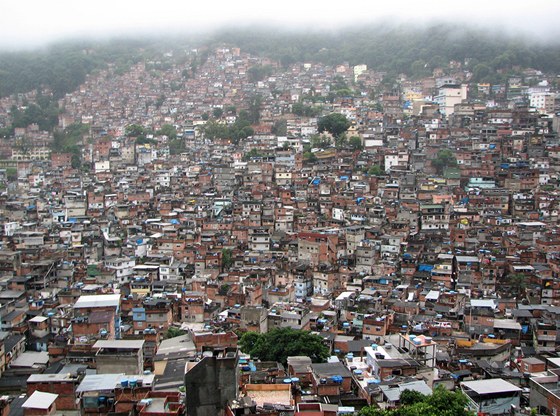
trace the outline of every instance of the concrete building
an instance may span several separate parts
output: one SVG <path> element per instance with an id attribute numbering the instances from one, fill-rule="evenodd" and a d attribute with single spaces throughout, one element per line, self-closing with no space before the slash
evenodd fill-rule
<path id="1" fill-rule="evenodd" d="M 460 103 L 467 98 L 467 94 L 468 88 L 466 84 L 461 85 L 447 85 L 440 88 L 438 94 L 433 100 L 438 104 L 440 112 L 444 115 L 449 116 L 453 114 L 455 105 Z"/>
<path id="2" fill-rule="evenodd" d="M 470 381 L 464 382 L 460 384 L 461 390 L 469 397 L 468 407 L 479 414 L 495 415 L 508 414 L 515 408 L 519 408 L 522 389 L 503 379 L 497 378 L 495 379 L 490 379 Z"/>
<path id="3" fill-rule="evenodd" d="M 144 359 L 143 352 L 144 340 L 99 340 L 93 346 L 93 350 L 96 351 L 95 358 L 97 373 L 100 374 L 122 373 L 129 374 L 141 374 L 144 370 Z"/>
<path id="4" fill-rule="evenodd" d="M 187 394 L 186 405 L 188 416 L 211 416 L 222 415 L 227 402 L 237 398 L 238 390 L 238 352 L 236 348 L 216 349 L 203 350 L 201 361 L 187 362 L 185 370 L 185 385 Z"/>

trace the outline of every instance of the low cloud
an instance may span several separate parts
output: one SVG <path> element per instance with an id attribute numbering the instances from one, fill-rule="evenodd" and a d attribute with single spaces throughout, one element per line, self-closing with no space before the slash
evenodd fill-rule
<path id="1" fill-rule="evenodd" d="M 58 0 L 54 1 L 34 0 L 23 2 L 19 0 L 3 0 L 0 9 L 0 48 L 13 49 L 41 46 L 59 40 L 82 38 L 105 38 L 118 36 L 157 35 L 184 33 L 206 33 L 226 26 L 230 27 L 266 24 L 279 29 L 300 30 L 334 30 L 381 22 L 412 25 L 432 24 L 436 22 L 443 22 L 447 24 L 468 25 L 504 33 L 534 37 L 539 40 L 554 40 L 560 33 L 556 20 L 560 13 L 560 1 L 546 1 L 538 3 L 471 0 L 467 2 L 450 2 L 438 0 L 392 2 L 388 4 L 366 0 L 351 0 L 335 3 L 313 0 L 288 0 L 280 2 L 259 2 L 252 0 L 237 2 L 219 0 L 199 2 L 171 0 L 151 1 L 139 0 L 99 0 L 95 2 L 81 2 L 73 0 Z"/>

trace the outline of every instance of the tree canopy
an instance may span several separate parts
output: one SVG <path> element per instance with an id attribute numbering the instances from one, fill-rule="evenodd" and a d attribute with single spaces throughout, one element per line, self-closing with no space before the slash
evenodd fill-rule
<path id="1" fill-rule="evenodd" d="M 85 136 L 89 134 L 90 126 L 87 124 L 75 123 L 71 124 L 62 131 L 57 129 L 54 133 L 54 138 L 52 146 L 52 150 L 55 152 L 66 152 L 77 153 L 79 144 L 80 144 Z"/>
<path id="2" fill-rule="evenodd" d="M 467 410 L 468 399 L 461 391 L 450 392 L 440 385 L 436 387 L 431 395 L 424 395 L 414 391 L 406 390 L 402 392 L 400 397 L 401 407 L 392 410 L 386 409 L 381 409 L 371 406 L 361 409 L 358 415 L 361 416 L 474 416 L 474 412 Z"/>
<path id="3" fill-rule="evenodd" d="M 311 117 L 315 117 L 321 113 L 322 109 L 321 107 L 317 107 L 306 105 L 300 102 L 299 102 L 292 104 L 292 113 L 299 116 Z"/>
<path id="4" fill-rule="evenodd" d="M 186 331 L 180 329 L 175 327 L 169 327 L 167 331 L 165 332 L 164 337 L 166 339 L 168 339 L 178 337 L 186 334 Z"/>
<path id="5" fill-rule="evenodd" d="M 318 128 L 319 134 L 326 131 L 337 137 L 346 132 L 351 124 L 347 118 L 343 114 L 337 113 L 332 113 L 328 115 L 323 117 L 318 120 Z"/>
<path id="6" fill-rule="evenodd" d="M 352 148 L 354 150 L 362 150 L 363 148 L 363 146 L 361 138 L 357 136 L 353 136 L 349 138 L 348 143 L 351 149 Z"/>
<path id="7" fill-rule="evenodd" d="M 367 171 L 367 173 L 370 175 L 376 176 L 380 176 L 384 174 L 385 173 L 380 165 L 376 164 L 372 165 L 372 167 L 371 165 Z"/>
<path id="8" fill-rule="evenodd" d="M 276 361 L 286 365 L 288 356 L 308 356 L 314 362 L 325 362 L 329 355 L 328 347 L 323 343 L 323 339 L 318 335 L 313 334 L 308 331 L 288 328 L 276 328 L 266 333 L 262 334 L 254 332 L 248 332 L 243 335 L 239 341 L 239 345 L 242 351 L 251 355 L 251 357 L 259 359 L 263 361 Z"/>
<path id="9" fill-rule="evenodd" d="M 173 125 L 169 124 L 165 124 L 163 125 L 162 125 L 161 129 L 157 131 L 158 136 L 159 135 L 163 135 L 167 136 L 169 140 L 173 140 L 177 138 L 177 131 L 175 127 Z"/>
<path id="10" fill-rule="evenodd" d="M 481 81 L 487 81 L 486 77 L 494 76 L 499 69 L 505 75 L 516 66 L 536 68 L 546 72 L 560 72 L 560 45 L 537 41 L 526 36 L 510 36 L 506 34 L 490 33 L 466 26 L 451 24 L 440 24 L 428 26 L 401 25 L 388 23 L 371 27 L 359 27 L 333 33 L 293 33 L 278 31 L 273 32 L 265 30 L 225 30 L 214 33 L 214 42 L 227 40 L 250 53 L 267 56 L 278 61 L 285 66 L 300 62 L 321 62 L 327 64 L 336 64 L 347 61 L 352 65 L 365 64 L 376 70 L 387 71 L 396 74 L 403 73 L 413 77 L 429 76 L 435 68 L 443 67 L 453 60 L 462 64 L 472 71 L 475 66 L 482 63 L 492 69 L 492 73 L 484 73 L 483 68 L 479 68 L 476 75 L 481 77 Z M 333 94 L 346 91 L 345 85 L 335 80 Z"/>
<path id="11" fill-rule="evenodd" d="M 52 131 L 57 126 L 58 122 L 59 109 L 56 101 L 46 96 L 39 96 L 37 99 L 37 104 L 31 103 L 20 109 L 14 106 L 11 108 L 12 120 L 11 128 L 26 127 L 32 124 L 37 124 L 40 130 L 47 131 Z"/>
<path id="12" fill-rule="evenodd" d="M 435 167 L 438 174 L 442 174 L 444 169 L 444 168 L 457 166 L 457 161 L 452 151 L 448 149 L 443 149 L 438 151 L 436 158 L 433 159 L 431 163 Z"/>
<path id="13" fill-rule="evenodd" d="M 221 262 L 222 270 L 228 270 L 233 264 L 234 263 L 232 250 L 227 248 L 223 248 L 225 249 L 222 249 L 222 253 Z"/>
<path id="14" fill-rule="evenodd" d="M 241 140 L 253 135 L 254 131 L 248 118 L 249 117 L 246 111 L 241 111 L 238 116 L 236 122 L 231 125 L 216 122 L 211 120 L 205 124 L 202 130 L 205 138 L 209 140 L 222 139 L 231 139 L 233 143 L 237 143 Z"/>
<path id="15" fill-rule="evenodd" d="M 125 135 L 128 137 L 138 137 L 145 136 L 147 133 L 146 129 L 142 126 L 137 124 L 130 124 L 125 127 Z"/>
<path id="16" fill-rule="evenodd" d="M 529 67 L 557 74 L 560 70 L 560 43 L 535 40 L 530 37 L 492 33 L 454 24 L 437 24 L 422 27 L 412 25 L 383 24 L 370 27 L 356 26 L 352 29 L 333 32 L 302 33 L 283 31 L 271 31 L 267 28 L 241 29 L 216 31 L 206 39 L 198 39 L 197 47 L 203 51 L 188 60 L 188 67 L 181 70 L 183 79 L 195 77 L 199 69 L 208 59 L 208 46 L 224 43 L 237 46 L 249 53 L 273 59 L 285 66 L 300 62 L 319 62 L 332 65 L 347 62 L 351 65 L 366 64 L 370 68 L 395 74 L 403 73 L 416 78 L 431 75 L 435 68 L 444 67 L 452 60 L 461 64 L 473 74 L 473 80 L 477 82 L 501 82 L 517 68 Z M 51 89 L 56 99 L 73 90 L 84 82 L 88 73 L 110 66 L 118 77 L 140 61 L 150 62 L 157 56 L 156 62 L 147 67 L 154 70 L 165 70 L 170 64 L 162 61 L 162 51 L 176 50 L 175 59 L 187 59 L 179 51 L 192 44 L 193 39 L 145 39 L 112 39 L 108 42 L 86 41 L 58 43 L 42 50 L 0 53 L 0 97 L 41 88 Z M 264 79 L 274 72 L 275 68 L 267 65 L 257 65 L 248 69 L 247 74 L 252 82 Z M 335 78 L 331 92 L 333 97 L 349 94 L 353 86 Z"/>

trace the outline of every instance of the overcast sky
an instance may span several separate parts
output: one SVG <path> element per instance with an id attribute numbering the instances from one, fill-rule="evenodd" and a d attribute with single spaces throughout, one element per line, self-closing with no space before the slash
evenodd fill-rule
<path id="1" fill-rule="evenodd" d="M 559 35 L 560 0 L 542 0 L 538 3 L 518 0 L 470 0 L 466 1 L 446 0 L 389 1 L 379 0 L 285 0 L 281 1 L 251 0 L 226 1 L 222 0 L 106 0 L 85 1 L 79 0 L 0 0 L 0 49 L 41 46 L 56 40 L 89 37 L 133 36 L 138 33 L 150 33 L 204 32 L 225 26 L 262 23 L 284 27 L 310 29 L 330 29 L 382 20 L 386 22 L 396 18 L 407 23 L 420 23 L 440 21 L 474 24 L 515 33 L 525 33 L 552 40 Z"/>

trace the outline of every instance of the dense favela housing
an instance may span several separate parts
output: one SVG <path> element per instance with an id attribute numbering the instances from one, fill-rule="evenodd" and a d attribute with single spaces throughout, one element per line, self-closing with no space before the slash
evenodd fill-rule
<path id="1" fill-rule="evenodd" d="M 558 345 L 560 316 L 560 141 L 558 136 L 560 104 L 557 75 L 526 68 L 496 84 L 476 81 L 464 62 L 450 61 L 423 77 L 391 79 L 366 65 L 305 63 L 284 64 L 225 46 L 187 52 L 185 60 L 175 60 L 172 53 L 119 68 L 113 64 L 90 74 L 77 90 L 56 99 L 48 89 L 6 96 L 0 100 L 0 127 L 7 127 L 49 98 L 59 107 L 54 129 L 45 129 L 36 122 L 22 123 L 0 143 L 0 406 L 4 415 L 138 415 L 142 416 L 349 415 L 377 407 L 381 411 L 399 408 L 405 390 L 429 396 L 443 390 L 461 392 L 466 408 L 478 414 L 556 415 L 560 409 L 560 358 Z"/>

